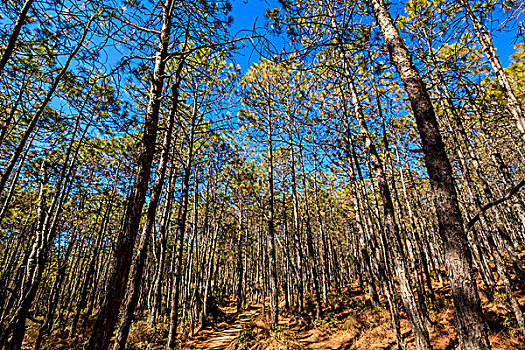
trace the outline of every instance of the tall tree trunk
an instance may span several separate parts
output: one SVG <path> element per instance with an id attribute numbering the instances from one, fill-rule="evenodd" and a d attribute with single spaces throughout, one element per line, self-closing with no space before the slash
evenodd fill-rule
<path id="1" fill-rule="evenodd" d="M 274 206 L 275 202 L 274 195 L 274 176 L 273 153 L 273 131 L 272 116 L 270 110 L 269 100 L 268 103 L 268 112 L 267 116 L 268 120 L 268 144 L 267 155 L 268 177 L 268 237 L 269 259 L 269 277 L 271 297 L 270 298 L 271 324 L 272 329 L 276 329 L 278 322 L 278 317 L 279 313 L 278 308 L 278 295 L 279 295 L 277 275 L 276 246 L 274 220 Z"/>
<path id="2" fill-rule="evenodd" d="M 420 76 L 383 0 L 371 0 L 372 7 L 389 51 L 391 59 L 402 80 L 413 110 L 425 157 L 425 161 L 433 191 L 434 203 L 438 219 L 439 230 L 444 246 L 445 255 L 454 303 L 460 346 L 465 350 L 491 349 L 487 336 L 486 326 L 483 320 L 480 302 L 472 266 L 472 259 L 463 225 L 463 221 L 459 207 L 452 173 L 452 169 L 439 129 L 433 106 L 424 82 Z"/>
<path id="3" fill-rule="evenodd" d="M 174 167 L 171 166 L 168 178 L 168 189 L 159 229 L 158 235 L 159 237 L 159 249 L 158 256 L 156 260 L 156 266 L 151 298 L 152 298 L 148 322 L 150 327 L 154 327 L 158 317 L 161 313 L 162 299 L 162 287 L 164 279 L 163 275 L 165 271 L 167 251 L 167 244 L 168 238 L 167 234 L 168 228 L 171 218 L 173 198 L 175 190 L 176 177 L 174 174 Z"/>
<path id="4" fill-rule="evenodd" d="M 243 256 L 243 216 L 242 199 L 239 199 L 239 214 L 238 221 L 239 219 L 238 232 L 237 242 L 236 271 L 237 275 L 236 298 L 236 310 L 238 314 L 242 311 L 243 301 L 242 294 L 243 296 L 243 260 L 242 262 Z"/>
<path id="5" fill-rule="evenodd" d="M 474 31 L 489 62 L 496 76 L 498 82 L 507 100 L 507 108 L 515 121 L 522 140 L 525 141 L 525 115 L 523 109 L 516 96 L 508 78 L 502 66 L 495 49 L 490 35 L 482 24 L 479 17 L 474 14 L 470 5 L 466 0 L 460 0 L 461 5 L 463 6 L 470 20 L 471 20 Z"/>
<path id="6" fill-rule="evenodd" d="M 322 253 L 321 251 L 322 273 L 323 277 L 322 279 L 323 301 L 326 305 L 327 301 L 328 288 L 330 287 L 330 281 L 329 260 L 327 239 L 324 226 L 325 225 L 322 210 L 320 203 L 317 176 L 318 169 L 317 168 L 317 153 L 314 156 L 314 176 L 313 181 L 314 193 L 314 197 L 317 220 L 319 228 L 321 243 Z"/>
<path id="7" fill-rule="evenodd" d="M 369 155 L 378 185 L 383 205 L 384 217 L 384 223 L 388 241 L 392 250 L 394 271 L 398 279 L 402 302 L 405 310 L 416 341 L 416 347 L 419 349 L 431 349 L 428 332 L 425 325 L 410 283 L 410 273 L 406 263 L 406 256 L 404 252 L 398 225 L 396 224 L 394 207 L 384 168 L 365 121 L 354 83 L 351 76 L 347 76 L 349 86 L 355 115 L 357 117 L 364 145 Z"/>
<path id="8" fill-rule="evenodd" d="M 162 27 L 155 59 L 154 70 L 149 92 L 147 109 L 144 121 L 144 132 L 139 151 L 139 155 L 135 172 L 136 174 L 131 192 L 127 201 L 123 227 L 118 239 L 117 246 L 114 253 L 115 261 L 107 283 L 104 299 L 87 348 L 91 350 L 105 350 L 108 346 L 115 326 L 128 277 L 135 241 L 138 231 L 144 202 L 149 182 L 157 135 L 159 112 L 162 97 L 165 74 L 165 68 L 170 41 L 172 22 L 172 12 L 175 0 L 166 0 L 162 6 Z"/>
<path id="9" fill-rule="evenodd" d="M 182 187 L 182 201 L 179 214 L 177 220 L 177 228 L 178 234 L 177 241 L 178 247 L 176 247 L 176 269 L 175 276 L 172 282 L 171 291 L 172 298 L 170 308 L 170 317 L 168 339 L 166 349 L 172 349 L 176 346 L 175 342 L 179 317 L 178 312 L 180 293 L 180 287 L 182 276 L 182 271 L 184 239 L 186 228 L 186 221 L 188 209 L 189 197 L 189 183 L 193 161 L 193 153 L 196 124 L 197 112 L 195 104 L 191 117 L 190 133 L 188 143 L 188 153 L 184 170 L 184 175 Z"/>
<path id="10" fill-rule="evenodd" d="M 18 37 L 22 28 L 25 23 L 27 16 L 28 12 L 30 9 L 34 0 L 26 0 L 19 14 L 16 22 L 9 38 L 8 43 L 0 59 L 0 75 L 4 69 L 4 68 L 12 54 Z"/>
<path id="11" fill-rule="evenodd" d="M 297 274 L 295 275 L 297 288 L 297 307 L 299 314 L 302 314 L 304 310 L 304 288 L 302 276 L 303 276 L 303 251 L 301 241 L 301 236 L 299 220 L 299 203 L 297 190 L 297 186 L 295 164 L 295 158 L 294 145 L 290 143 L 290 162 L 291 184 L 292 195 L 293 213 L 293 238 L 297 270 Z M 291 118 L 288 124 L 288 128 L 290 139 L 292 139 Z"/>
<path id="12" fill-rule="evenodd" d="M 126 301 L 113 349 L 114 350 L 124 350 L 135 309 L 137 303 L 148 250 L 149 239 L 150 239 L 155 221 L 156 213 L 162 190 L 172 142 L 172 136 L 175 120 L 175 115 L 177 111 L 179 98 L 179 90 L 181 82 L 181 74 L 184 63 L 183 59 L 178 65 L 175 75 L 175 82 L 172 88 L 172 103 L 169 115 L 168 126 L 166 130 L 162 146 L 162 151 L 159 163 L 159 173 L 153 187 L 147 212 L 145 221 L 140 238 L 139 244 L 136 250 L 136 255 L 130 280 L 128 284 Z"/>
<path id="13" fill-rule="evenodd" d="M 307 192 L 306 175 L 304 161 L 302 144 L 300 142 L 299 147 L 299 159 L 302 175 L 301 177 L 304 195 L 305 232 L 306 243 L 310 266 L 311 275 L 311 279 L 313 283 L 315 307 L 315 318 L 318 319 L 322 316 L 322 310 L 321 295 L 319 283 L 319 276 L 316 262 L 315 249 L 313 239 L 312 222 Z"/>
<path id="14" fill-rule="evenodd" d="M 354 147 L 352 142 L 348 118 L 349 116 L 349 112 L 347 108 L 347 100 L 344 91 L 340 84 L 338 88 L 342 101 L 344 120 L 344 136 L 346 156 L 348 160 L 348 166 L 351 184 L 351 192 L 356 219 L 355 218 L 357 229 L 357 247 L 363 269 L 365 273 L 365 277 L 371 302 L 373 306 L 379 305 L 379 297 L 373 279 L 370 256 L 365 243 L 365 225 L 362 214 L 359 195 L 357 185 L 357 179 L 353 162 Z M 355 164 L 356 168 L 359 164 Z"/>

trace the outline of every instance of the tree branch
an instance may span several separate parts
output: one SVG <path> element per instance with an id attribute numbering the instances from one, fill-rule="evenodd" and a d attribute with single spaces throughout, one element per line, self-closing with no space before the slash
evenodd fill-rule
<path id="1" fill-rule="evenodd" d="M 119 20 L 122 22 L 131 26 L 142 31 L 156 34 L 160 34 L 160 31 L 143 27 L 131 22 L 116 15 L 114 11 L 111 11 L 105 10 L 106 14 L 107 12 L 109 16 Z"/>
<path id="2" fill-rule="evenodd" d="M 478 213 L 471 219 L 470 220 L 467 225 L 467 229 L 468 229 L 472 228 L 475 223 L 480 219 L 480 215 L 484 214 L 486 211 L 495 206 L 502 203 L 510 198 L 519 192 L 520 189 L 525 186 L 525 180 L 521 180 L 517 185 L 513 187 L 509 190 L 507 195 L 497 200 L 487 204 L 480 209 L 482 210 Z"/>

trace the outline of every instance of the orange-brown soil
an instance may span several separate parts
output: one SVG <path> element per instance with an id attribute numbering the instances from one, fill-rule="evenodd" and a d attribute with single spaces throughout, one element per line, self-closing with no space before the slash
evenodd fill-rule
<path id="1" fill-rule="evenodd" d="M 225 349 L 229 350 L 304 349 L 397 349 L 396 341 L 386 304 L 375 308 L 370 305 L 367 295 L 354 286 L 330 295 L 321 320 L 314 321 L 308 312 L 301 316 L 286 311 L 281 303 L 279 324 L 276 330 L 271 330 L 267 319 L 268 311 L 263 315 L 262 304 L 252 304 L 239 315 L 235 314 L 234 303 L 222 308 L 227 316 L 219 323 L 200 330 L 195 330 L 193 336 L 185 327 L 182 331 L 184 336 L 180 344 L 180 349 Z M 490 302 L 481 292 L 482 305 L 487 324 L 490 329 L 490 341 L 494 350 L 514 350 L 525 349 L 525 339 L 520 333 L 500 284 L 494 301 Z M 438 300 L 435 308 L 430 307 L 430 315 L 431 324 L 427 325 L 434 350 L 450 350 L 458 348 L 451 297 L 448 285 L 435 284 L 435 290 Z M 149 328 L 146 321 L 147 317 L 140 317 L 133 325 L 129 335 L 128 349 L 164 349 L 167 328 L 167 324 L 161 322 L 156 329 Z M 45 338 L 42 349 L 82 349 L 88 339 L 88 335 L 78 335 L 74 338 L 68 338 L 66 334 L 55 332 L 50 336 Z M 415 349 L 412 333 L 405 316 L 401 313 L 401 328 L 408 350 Z M 23 349 L 32 349 L 38 325 L 28 320 L 29 328 Z M 525 295 L 515 289 L 515 293 L 523 309 L 525 306 Z M 308 310 L 314 310 L 310 300 Z"/>

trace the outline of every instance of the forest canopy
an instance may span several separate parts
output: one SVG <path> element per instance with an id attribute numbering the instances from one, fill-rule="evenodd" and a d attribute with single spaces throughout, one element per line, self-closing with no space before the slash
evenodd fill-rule
<path id="1" fill-rule="evenodd" d="M 412 0 L 230 1 L 122 0 L 9 0 L 0 2 L 0 349 L 136 349 L 215 348 L 201 339 L 231 327 L 237 333 L 231 349 L 292 349 L 329 347 L 304 340 L 312 329 L 349 340 L 339 348 L 365 349 L 363 338 L 390 342 L 383 348 L 416 349 L 508 349 L 525 347 L 525 46 L 524 41 L 525 1 Z M 261 10 L 261 14 L 242 12 L 245 4 Z M 513 44 L 498 51 L 497 37 Z M 366 335 L 369 329 L 383 329 L 383 335 Z"/>

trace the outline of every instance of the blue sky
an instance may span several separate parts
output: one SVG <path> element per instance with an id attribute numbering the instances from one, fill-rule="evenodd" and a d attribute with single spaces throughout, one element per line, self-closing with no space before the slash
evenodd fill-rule
<path id="1" fill-rule="evenodd" d="M 233 0 L 232 4 L 233 6 L 232 16 L 234 19 L 231 29 L 231 33 L 239 37 L 241 37 L 248 34 L 248 30 L 251 30 L 254 26 L 254 22 L 259 27 L 264 26 L 266 20 L 264 16 L 267 9 L 278 6 L 275 1 L 269 2 L 262 0 Z M 251 64 L 259 60 L 259 55 L 248 45 L 241 53 L 241 55 L 236 57 L 236 61 L 241 67 L 243 72 L 247 70 Z"/>
<path id="2" fill-rule="evenodd" d="M 514 33 L 501 32 L 497 32 L 493 38 L 494 46 L 496 47 L 497 53 L 503 66 L 503 67 L 507 67 L 510 62 L 510 57 L 515 51 L 513 45 Z"/>
<path id="3" fill-rule="evenodd" d="M 256 18 L 258 27 L 264 26 L 266 21 L 264 15 L 267 9 L 281 6 L 274 0 L 232 0 L 233 9 L 232 14 L 234 21 L 231 28 L 231 33 L 240 36 L 246 35 L 245 30 L 252 30 Z M 510 55 L 515 51 L 513 47 L 513 40 L 516 35 L 516 31 L 507 32 L 503 31 L 501 32 L 495 31 L 493 34 L 493 41 L 503 67 L 508 67 Z M 241 52 L 241 55 L 236 57 L 236 61 L 241 67 L 243 71 L 247 70 L 251 64 L 259 60 L 259 55 L 249 46 Z M 495 13 L 495 18 L 498 19 L 502 14 Z M 252 56 L 249 57 L 251 52 Z"/>

